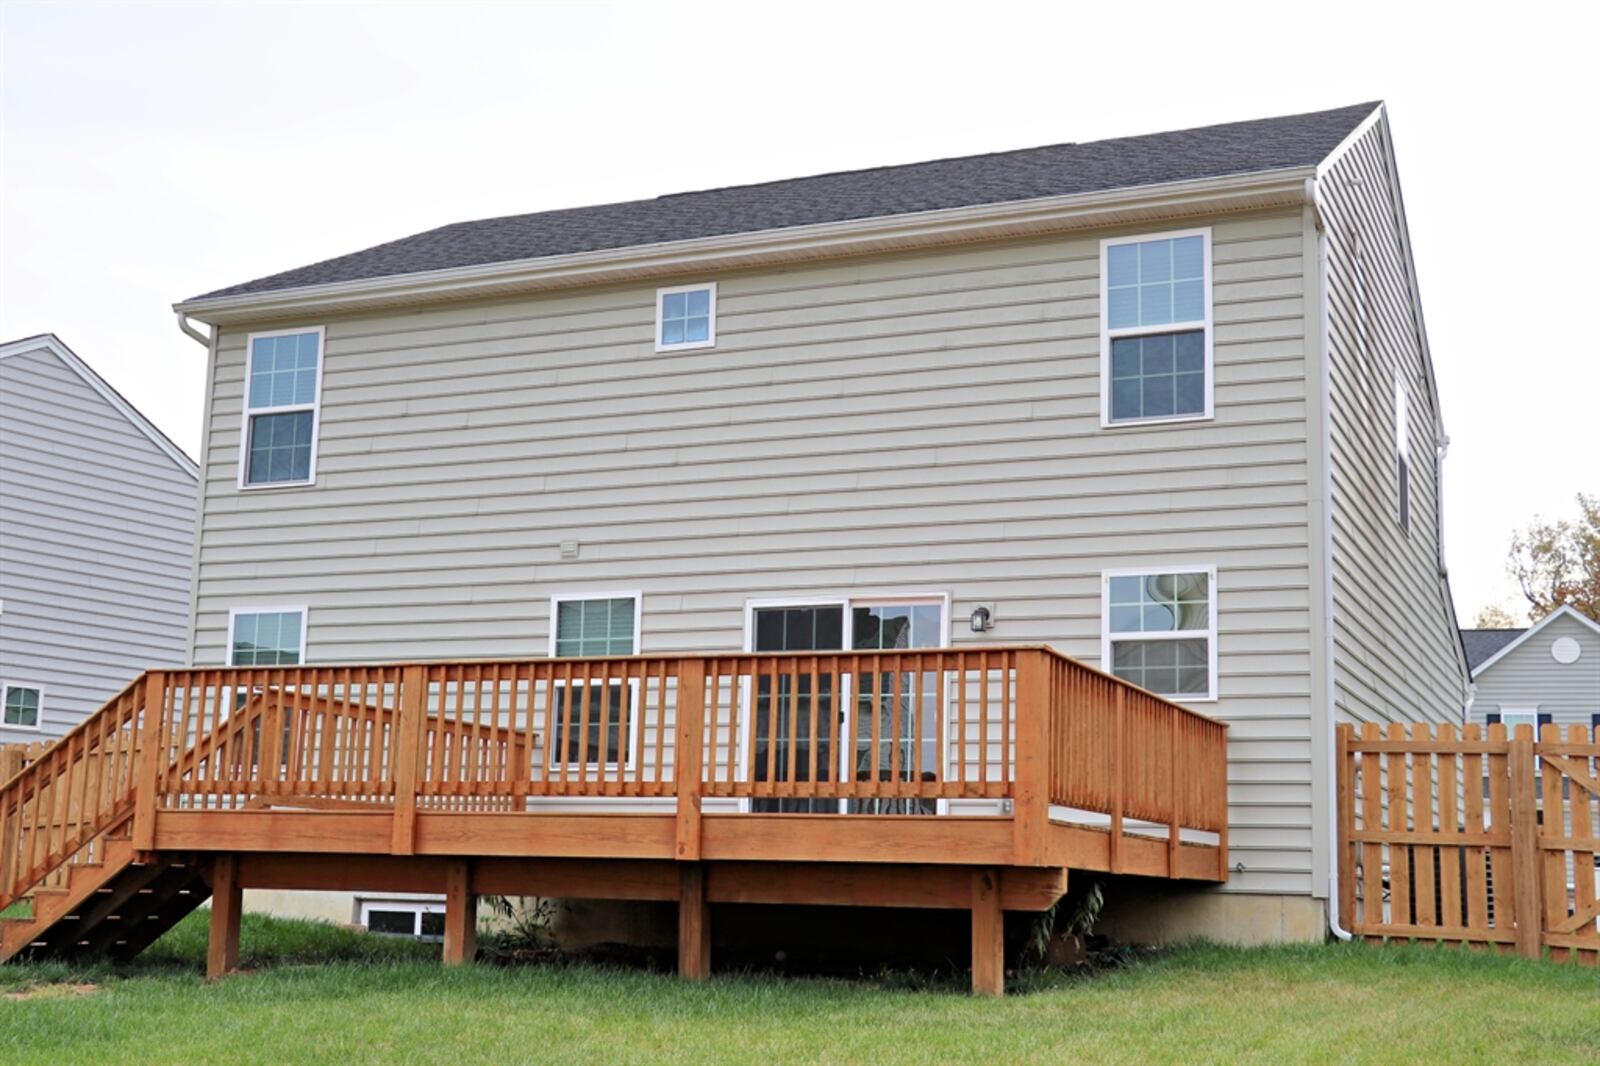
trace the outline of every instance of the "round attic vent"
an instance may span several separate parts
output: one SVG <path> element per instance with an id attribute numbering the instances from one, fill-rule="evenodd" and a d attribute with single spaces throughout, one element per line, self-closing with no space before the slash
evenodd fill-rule
<path id="1" fill-rule="evenodd" d="M 1560 664 L 1572 664 L 1579 659 L 1581 652 L 1581 647 L 1576 639 L 1569 637 L 1562 637 L 1553 642 L 1551 649 L 1552 657 Z"/>

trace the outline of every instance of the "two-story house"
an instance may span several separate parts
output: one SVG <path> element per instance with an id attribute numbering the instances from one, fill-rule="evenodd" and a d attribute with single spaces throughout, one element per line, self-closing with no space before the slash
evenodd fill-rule
<path id="1" fill-rule="evenodd" d="M 0 694 L 0 743 L 32 743 L 62 736 L 150 666 L 181 665 L 187 660 L 197 472 L 194 462 L 54 335 L 42 335 L 0 344 Z"/>
<path id="2" fill-rule="evenodd" d="M 1233 938 L 1321 936 L 1330 922 L 1331 734 L 1335 721 L 1459 721 L 1467 678 L 1440 552 L 1439 477 L 1445 442 L 1388 120 L 1380 103 L 1318 113 L 858 171 L 452 225 L 189 299 L 177 310 L 211 325 L 191 661 L 214 666 L 726 651 L 839 650 L 1038 642 L 1229 723 L 1227 886 L 1173 897 L 1154 919 L 1166 927 Z M 785 738 L 757 736 L 759 754 Z"/>

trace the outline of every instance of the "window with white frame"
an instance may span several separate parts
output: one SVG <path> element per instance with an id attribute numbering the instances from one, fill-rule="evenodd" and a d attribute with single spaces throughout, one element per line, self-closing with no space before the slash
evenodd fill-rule
<path id="1" fill-rule="evenodd" d="M 3 696 L 3 711 L 0 715 L 0 723 L 9 728 L 24 729 L 39 729 L 42 703 L 42 689 L 36 686 L 5 684 Z"/>
<path id="2" fill-rule="evenodd" d="M 306 608 L 274 608 L 266 609 L 234 610 L 230 617 L 229 661 L 232 667 L 298 665 L 304 662 L 306 630 Z"/>
<path id="3" fill-rule="evenodd" d="M 1108 572 L 1103 579 L 1103 660 L 1109 672 L 1158 695 L 1191 700 L 1210 700 L 1216 696 L 1216 648 L 1215 569 L 1214 568 Z"/>
<path id="4" fill-rule="evenodd" d="M 616 680 L 606 684 L 574 678 L 569 686 L 583 694 L 569 704 L 567 697 L 568 683 L 562 679 L 554 689 L 550 748 L 553 762 L 617 765 L 626 762 L 631 754 L 637 682 Z M 636 593 L 552 597 L 550 655 L 559 658 L 590 658 L 636 654 L 639 638 L 640 596 Z"/>
<path id="5" fill-rule="evenodd" d="M 716 320 L 716 285 L 712 283 L 658 289 L 657 294 L 656 335 L 656 351 L 714 347 L 715 342 Z"/>
<path id="6" fill-rule="evenodd" d="M 1395 419 L 1397 474 L 1397 519 L 1402 531 L 1409 532 L 1410 468 L 1409 439 L 1409 413 L 1408 392 L 1403 381 L 1396 382 Z"/>
<path id="7" fill-rule="evenodd" d="M 426 940 L 442 939 L 444 934 L 445 904 L 443 900 L 427 901 L 366 900 L 361 902 L 360 923 L 371 933 L 394 936 L 408 936 Z"/>
<path id="8" fill-rule="evenodd" d="M 324 330 L 320 328 L 250 334 L 248 344 L 244 423 L 241 432 L 241 461 L 239 479 L 241 487 L 309 485 L 314 481 L 321 370 Z"/>
<path id="9" fill-rule="evenodd" d="M 1212 415 L 1211 237 L 1209 228 L 1101 241 L 1101 288 L 1102 424 L 1110 425 L 1208 418 Z"/>

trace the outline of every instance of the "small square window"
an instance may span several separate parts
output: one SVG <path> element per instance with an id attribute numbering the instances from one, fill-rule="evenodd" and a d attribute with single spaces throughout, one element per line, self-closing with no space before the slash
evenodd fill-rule
<path id="1" fill-rule="evenodd" d="M 302 608 L 264 611 L 235 612 L 232 619 L 230 642 L 230 666 L 258 666 L 299 665 L 303 657 L 306 612 Z"/>
<path id="2" fill-rule="evenodd" d="M 1212 699 L 1215 695 L 1215 579 L 1211 570 L 1175 570 L 1155 572 L 1110 574 L 1105 577 L 1103 652 L 1108 672 L 1159 695 L 1182 699 Z"/>
<path id="3" fill-rule="evenodd" d="M 4 690 L 3 714 L 0 718 L 0 724 L 9 727 L 23 729 L 38 729 L 40 725 L 40 713 L 42 701 L 42 690 L 37 687 L 18 685 L 5 685 Z"/>
<path id="4" fill-rule="evenodd" d="M 715 342 L 716 285 L 709 284 L 662 289 L 657 292 L 657 314 L 656 351 L 713 347 Z"/>

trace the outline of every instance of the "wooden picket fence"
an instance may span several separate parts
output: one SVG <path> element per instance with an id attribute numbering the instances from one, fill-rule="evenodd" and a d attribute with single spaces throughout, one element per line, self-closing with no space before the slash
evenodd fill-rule
<path id="1" fill-rule="evenodd" d="M 1340 906 L 1349 930 L 1372 941 L 1409 940 L 1459 943 L 1503 952 L 1596 965 L 1600 960 L 1600 900 L 1597 896 L 1597 858 L 1600 854 L 1600 735 L 1584 726 L 1544 726 L 1538 739 L 1529 725 L 1508 736 L 1505 726 L 1391 725 L 1386 727 L 1339 725 L 1337 736 Z"/>

